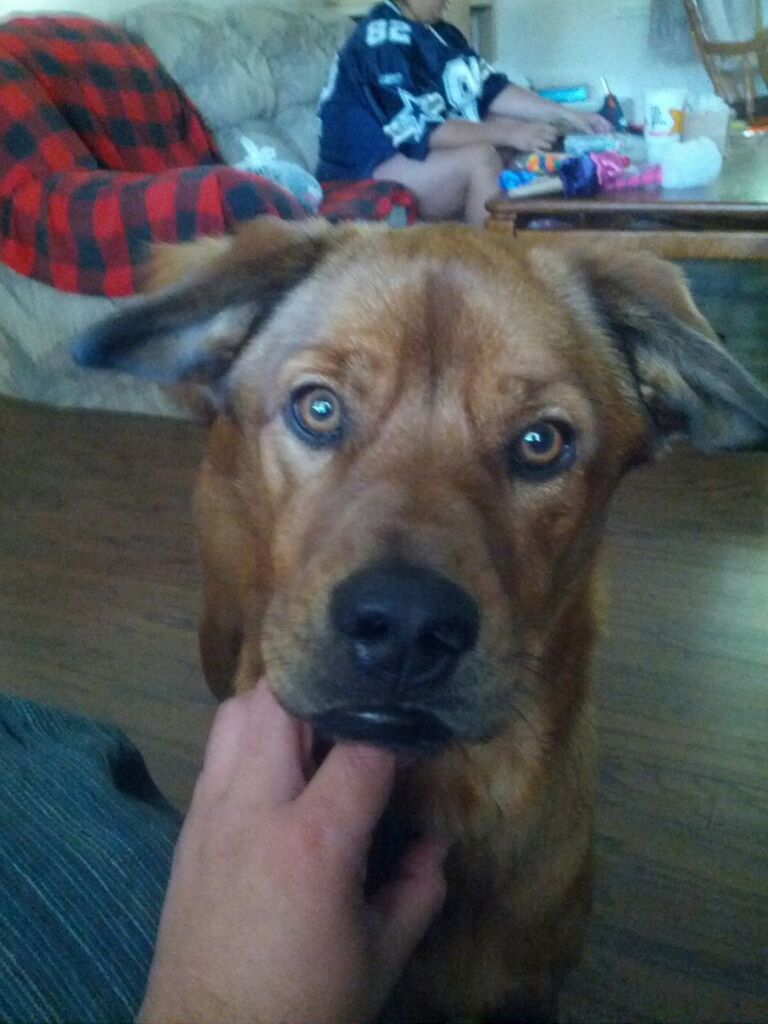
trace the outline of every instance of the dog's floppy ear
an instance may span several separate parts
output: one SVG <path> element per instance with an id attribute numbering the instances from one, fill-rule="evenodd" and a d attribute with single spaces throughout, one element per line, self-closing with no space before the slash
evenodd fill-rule
<path id="1" fill-rule="evenodd" d="M 266 216 L 250 222 L 231 239 L 205 239 L 188 245 L 161 247 L 148 274 L 150 287 L 164 290 L 135 302 L 112 317 L 92 327 L 74 341 L 73 355 L 78 365 L 117 370 L 165 383 L 188 381 L 213 385 L 224 375 L 248 339 L 290 289 L 303 279 L 335 242 L 339 232 L 320 220 L 290 223 Z"/>
<path id="2" fill-rule="evenodd" d="M 547 247 L 532 250 L 531 261 L 583 322 L 607 335 L 621 355 L 648 415 L 656 441 L 678 434 L 685 435 L 701 451 L 735 450 L 765 446 L 768 441 L 768 393 L 720 344 L 713 330 L 695 306 L 682 273 L 671 264 L 649 253 L 633 252 L 618 246 L 581 252 L 570 245 L 559 253 Z"/>

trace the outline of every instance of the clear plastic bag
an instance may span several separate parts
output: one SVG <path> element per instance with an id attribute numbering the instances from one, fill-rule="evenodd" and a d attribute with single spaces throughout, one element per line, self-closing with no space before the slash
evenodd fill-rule
<path id="1" fill-rule="evenodd" d="M 316 214 L 322 202 L 323 194 L 321 185 L 310 173 L 299 165 L 290 161 L 278 158 L 275 149 L 269 146 L 257 146 L 248 136 L 241 136 L 244 157 L 234 166 L 238 169 L 258 174 L 274 182 L 294 195 L 304 208 L 312 214 Z"/>

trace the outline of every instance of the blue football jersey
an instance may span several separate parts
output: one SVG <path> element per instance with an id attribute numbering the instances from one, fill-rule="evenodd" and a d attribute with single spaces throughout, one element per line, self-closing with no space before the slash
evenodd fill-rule
<path id="1" fill-rule="evenodd" d="M 414 159 L 424 159 L 429 151 L 429 134 L 449 117 L 480 121 L 494 99 L 508 83 L 508 77 L 494 71 L 471 47 L 458 29 L 443 21 L 433 25 L 408 20 L 391 0 L 374 5 L 337 55 L 319 105 L 320 131 L 319 161 L 316 175 L 320 181 L 335 179 L 357 180 L 369 177 L 374 168 L 397 152 Z"/>

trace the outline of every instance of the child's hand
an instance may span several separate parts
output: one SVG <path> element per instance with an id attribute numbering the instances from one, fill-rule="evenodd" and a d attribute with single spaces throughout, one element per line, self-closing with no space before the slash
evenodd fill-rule
<path id="1" fill-rule="evenodd" d="M 614 129 L 610 122 L 599 114 L 580 111 L 570 111 L 563 107 L 562 119 L 574 133 L 601 134 L 612 133 Z"/>
<path id="2" fill-rule="evenodd" d="M 551 149 L 559 134 L 557 128 L 551 123 L 543 121 L 519 120 L 505 117 L 492 119 L 493 129 L 495 133 L 498 129 L 499 137 L 493 141 L 498 146 L 512 148 L 521 152 L 531 152 Z"/>
<path id="3" fill-rule="evenodd" d="M 389 798 L 394 779 L 394 756 L 385 751 L 362 745 L 336 745 L 307 785 L 304 772 L 308 730 L 284 713 L 263 681 L 255 691 L 226 701 L 217 714 L 190 810 L 177 846 L 146 998 L 139 1019 L 146 1024 L 276 1024 L 281 1021 L 310 1021 L 314 1024 L 362 1024 L 379 1013 L 406 960 L 444 901 L 443 844 L 423 840 L 406 854 L 396 878 L 368 901 L 362 891 L 372 832 Z"/>

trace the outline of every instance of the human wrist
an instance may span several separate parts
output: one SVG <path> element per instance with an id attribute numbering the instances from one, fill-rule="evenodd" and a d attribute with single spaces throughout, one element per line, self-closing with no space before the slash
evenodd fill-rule
<path id="1" fill-rule="evenodd" d="M 135 1024 L 217 1024 L 221 1021 L 235 1020 L 241 1017 L 231 1005 L 219 998 L 210 986 L 201 987 L 198 978 L 184 984 L 151 980 L 145 994 L 143 1002 L 135 1020 Z M 247 1024 L 260 1024 L 255 1015 Z"/>
<path id="2" fill-rule="evenodd" d="M 516 130 L 524 123 L 520 119 L 507 117 L 493 117 L 482 123 L 485 130 L 483 141 L 497 147 L 515 147 L 515 138 Z"/>
<path id="3" fill-rule="evenodd" d="M 217 1024 L 221 1022 L 235 1019 L 224 1010 L 205 1006 L 196 1000 L 193 1012 L 175 1000 L 156 999 L 150 998 L 143 1003 L 135 1020 L 135 1024 Z M 248 1024 L 261 1024 L 260 1020 L 255 1017 L 248 1018 Z"/>

